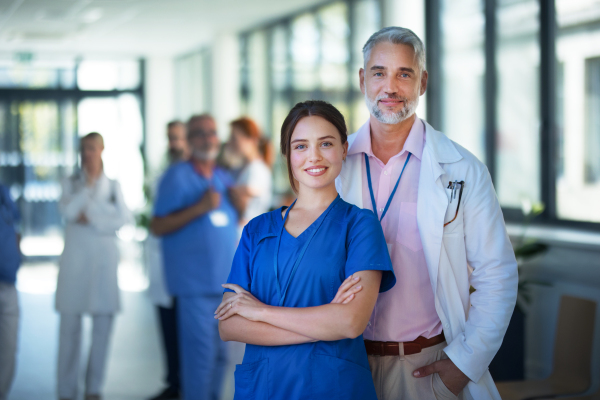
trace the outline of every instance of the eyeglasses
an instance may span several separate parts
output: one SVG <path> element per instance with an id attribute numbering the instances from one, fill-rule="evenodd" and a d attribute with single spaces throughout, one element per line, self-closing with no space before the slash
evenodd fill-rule
<path id="1" fill-rule="evenodd" d="M 213 137 L 217 136 L 217 132 L 215 130 L 211 130 L 195 129 L 196 130 L 192 130 L 188 131 L 188 138 L 199 137 L 207 138 L 209 137 Z"/>
<path id="2" fill-rule="evenodd" d="M 458 215 L 459 210 L 462 197 L 463 190 L 465 182 L 463 181 L 453 181 L 455 182 L 450 181 L 448 186 L 447 189 L 452 189 L 451 195 L 450 198 L 450 203 L 452 202 L 455 197 L 456 199 L 456 193 L 457 189 L 459 191 L 458 198 L 458 202 L 455 215 L 453 219 L 448 222 L 444 224 L 444 227 L 455 221 Z M 458 189 L 459 184 L 460 185 L 460 189 Z"/>

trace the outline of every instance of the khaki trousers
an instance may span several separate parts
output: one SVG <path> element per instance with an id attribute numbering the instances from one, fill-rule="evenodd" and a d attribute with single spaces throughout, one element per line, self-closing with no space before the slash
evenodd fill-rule
<path id="1" fill-rule="evenodd" d="M 425 349 L 420 353 L 404 356 L 402 344 L 400 348 L 400 356 L 368 356 L 378 400 L 451 400 L 462 399 L 462 395 L 455 396 L 445 385 L 437 373 L 423 378 L 415 378 L 412 374 L 416 369 L 440 360 L 448 358 L 442 350 L 448 345 L 444 342 Z"/>

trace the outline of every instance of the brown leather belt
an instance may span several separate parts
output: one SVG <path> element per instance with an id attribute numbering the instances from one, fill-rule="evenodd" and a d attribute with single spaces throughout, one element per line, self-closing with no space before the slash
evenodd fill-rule
<path id="1" fill-rule="evenodd" d="M 403 344 L 404 348 L 404 355 L 408 355 L 420 353 L 424 349 L 444 342 L 445 338 L 443 333 L 428 339 L 420 336 L 413 341 L 400 343 L 398 342 L 388 342 L 364 340 L 366 350 L 368 355 L 387 356 L 400 356 L 400 344 Z"/>

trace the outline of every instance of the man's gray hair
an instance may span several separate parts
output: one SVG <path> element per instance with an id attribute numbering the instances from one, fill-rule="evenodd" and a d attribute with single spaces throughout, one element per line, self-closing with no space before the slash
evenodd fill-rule
<path id="1" fill-rule="evenodd" d="M 366 42 L 362 50 L 365 68 L 370 57 L 373 47 L 377 44 L 383 42 L 389 42 L 395 44 L 402 44 L 411 46 L 413 48 L 420 72 L 425 71 L 426 57 L 424 46 L 420 38 L 412 31 L 406 28 L 392 26 L 384 28 L 373 34 Z"/>

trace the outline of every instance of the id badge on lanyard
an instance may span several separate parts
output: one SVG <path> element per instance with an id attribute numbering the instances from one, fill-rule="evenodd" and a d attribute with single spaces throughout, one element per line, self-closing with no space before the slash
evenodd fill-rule
<path id="1" fill-rule="evenodd" d="M 230 224 L 230 220 L 228 215 L 224 211 L 216 209 L 209 212 L 208 215 L 209 219 L 214 227 L 225 227 Z M 216 175 L 216 171 L 213 171 L 213 175 L 210 182 L 210 186 L 214 188 L 216 187 L 215 182 L 217 179 Z"/>

